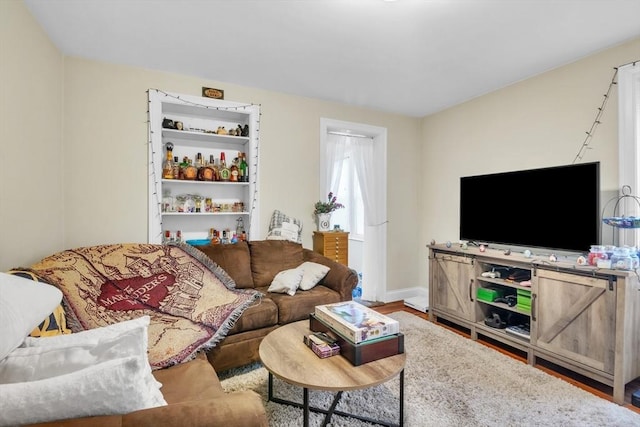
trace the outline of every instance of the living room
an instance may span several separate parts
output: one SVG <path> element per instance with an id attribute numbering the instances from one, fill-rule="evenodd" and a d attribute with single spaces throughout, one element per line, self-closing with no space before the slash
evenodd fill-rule
<path id="1" fill-rule="evenodd" d="M 144 242 L 147 238 L 147 90 L 153 88 L 197 96 L 202 86 L 224 88 L 226 99 L 262 105 L 260 163 L 260 223 L 264 234 L 272 211 L 278 209 L 305 221 L 304 247 L 311 247 L 313 224 L 312 208 L 318 197 L 319 166 L 315 154 L 318 150 L 319 121 L 323 117 L 387 127 L 394 153 L 388 156 L 388 209 L 388 236 L 388 245 L 387 286 L 383 301 L 401 300 L 411 290 L 428 286 L 427 243 L 433 239 L 440 242 L 458 239 L 458 198 L 456 190 L 460 176 L 571 163 L 579 149 L 617 66 L 638 59 L 640 40 L 636 39 L 427 117 L 415 118 L 198 78 L 65 56 L 58 51 L 21 2 L 10 1 L 2 4 L 7 22 L 2 28 L 4 40 L 21 40 L 20 44 L 4 44 L 5 56 L 13 59 L 2 68 L 4 100 L 2 113 L 8 141 L 4 153 L 7 158 L 24 160 L 6 164 L 2 203 L 6 206 L 33 206 L 33 209 L 3 209 L 1 215 L 6 228 L 0 261 L 2 269 L 28 265 L 57 250 L 92 244 L 129 241 Z M 584 161 L 601 161 L 602 192 L 618 189 L 617 95 L 614 91 Z M 24 174 L 24 163 L 29 165 L 33 173 Z"/>
<path id="2" fill-rule="evenodd" d="M 0 271 L 31 264 L 62 249 L 98 244 L 147 241 L 148 204 L 147 167 L 147 91 L 151 88 L 197 96 L 203 86 L 224 89 L 227 100 L 252 103 L 261 105 L 260 154 L 260 224 L 264 235 L 272 212 L 277 209 L 306 222 L 302 246 L 312 248 L 313 206 L 318 198 L 320 169 L 317 159 L 321 118 L 327 118 L 386 127 L 393 155 L 388 156 L 388 236 L 387 283 L 381 301 L 397 301 L 427 289 L 429 278 L 427 243 L 458 240 L 458 183 L 461 176 L 572 163 L 582 144 L 617 66 L 640 59 L 640 38 L 636 38 L 581 59 L 425 117 L 414 117 L 234 84 L 225 81 L 116 64 L 61 54 L 21 1 L 0 2 L 2 52 L 5 59 L 0 70 L 3 102 L 0 109 L 5 134 L 1 221 L 5 226 L 0 257 Z M 618 126 L 617 95 L 614 91 L 583 161 L 600 161 L 602 192 L 618 191 Z M 533 190 L 499 198 L 507 209 L 521 208 L 537 197 Z"/>

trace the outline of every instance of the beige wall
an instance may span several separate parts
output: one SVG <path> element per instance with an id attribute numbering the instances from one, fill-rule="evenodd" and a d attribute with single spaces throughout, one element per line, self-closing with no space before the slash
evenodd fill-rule
<path id="1" fill-rule="evenodd" d="M 147 240 L 147 112 L 146 90 L 152 88 L 184 94 L 199 95 L 202 86 L 223 88 L 227 100 L 261 104 L 259 187 L 262 239 L 266 235 L 269 219 L 275 208 L 304 221 L 304 247 L 312 247 L 311 235 L 314 229 L 313 206 L 319 195 L 319 130 L 321 117 L 379 126 L 388 128 L 389 198 L 389 290 L 418 286 L 418 269 L 406 267 L 420 264 L 415 248 L 418 236 L 410 231 L 419 227 L 417 203 L 419 181 L 414 174 L 419 165 L 419 150 L 420 120 L 306 98 L 266 91 L 198 78 L 72 58 L 65 58 L 65 129 L 64 146 L 65 160 L 74 168 L 65 168 L 65 246 L 71 247 L 122 241 L 142 242 Z"/>
<path id="2" fill-rule="evenodd" d="M 7 140 L 20 141 L 20 145 L 11 144 L 11 157 L 32 162 L 39 153 L 44 157 L 29 168 L 28 187 L 16 190 L 7 178 L 0 183 L 3 205 L 20 207 L 9 214 L 2 208 L 3 222 L 11 232 L 3 237 L 2 252 L 8 254 L 0 259 L 0 269 L 29 264 L 57 250 L 87 245 L 117 242 L 145 242 L 147 238 L 147 88 L 199 96 L 202 85 L 225 89 L 225 100 L 261 104 L 259 191 L 262 235 L 266 234 L 271 213 L 276 208 L 304 221 L 304 247 L 312 247 L 311 235 L 315 228 L 312 211 L 319 194 L 319 125 L 322 117 L 388 128 L 389 247 L 388 290 L 418 286 L 417 254 L 419 219 L 417 204 L 419 181 L 416 176 L 419 165 L 420 120 L 412 118 L 193 77 L 60 56 L 30 17 L 21 1 L 1 2 L 4 20 L 12 24 L 1 28 L 3 40 L 19 38 L 37 45 L 29 50 L 23 45 L 10 48 L 21 60 L 12 64 L 11 74 L 2 70 L 2 88 L 13 89 L 19 105 L 8 105 L 3 92 L 3 118 L 24 122 L 23 117 L 28 116 L 25 127 L 38 138 L 16 131 Z M 33 89 L 33 69 L 42 83 Z M 19 177 L 23 168 L 10 169 L 12 176 Z"/>
<path id="3" fill-rule="evenodd" d="M 432 239 L 439 241 L 458 239 L 458 178 L 465 175 L 571 163 L 595 117 L 616 66 L 640 58 L 640 40 L 600 53 L 421 120 L 193 77 L 65 57 L 57 51 L 20 1 L 0 1 L 0 48 L 3 57 L 0 70 L 3 169 L 0 184 L 0 217 L 3 233 L 0 249 L 0 270 L 27 265 L 59 249 L 111 242 L 144 242 L 147 238 L 147 88 L 198 95 L 202 86 L 222 87 L 228 100 L 261 104 L 260 177 L 261 228 L 265 234 L 271 212 L 276 208 L 305 221 L 304 246 L 310 247 L 314 225 L 311 213 L 319 189 L 319 122 L 322 117 L 388 128 L 388 295 L 399 294 L 405 289 L 428 284 L 426 244 Z M 617 94 L 613 94 L 584 161 L 601 160 L 603 190 L 617 189 Z M 543 189 L 523 189 L 514 196 L 537 201 Z"/>
<path id="4" fill-rule="evenodd" d="M 616 67 L 640 58 L 640 40 L 636 40 L 484 96 L 434 115 L 424 118 L 422 132 L 423 148 L 422 152 L 423 184 L 420 197 L 422 225 L 420 243 L 420 259 L 425 260 L 428 252 L 423 244 L 434 239 L 439 242 L 458 241 L 459 180 L 461 176 L 566 164 L 571 164 L 579 152 L 607 91 Z M 604 192 L 618 189 L 617 93 L 615 85 L 598 126 L 581 162 L 601 161 L 601 188 Z M 514 201 L 505 205 L 505 214 L 517 214 L 517 208 L 524 208 L 529 203 L 544 203 L 544 188 L 519 189 L 503 198 Z M 421 268 L 420 283 L 427 283 L 427 269 Z"/>
<path id="5" fill-rule="evenodd" d="M 64 212 L 62 176 L 63 164 L 62 152 L 63 58 L 28 12 L 21 1 L 0 1 L 0 149 L 2 164 L 0 175 L 0 271 L 19 266 L 27 266 L 48 254 L 61 248 L 64 240 Z"/>

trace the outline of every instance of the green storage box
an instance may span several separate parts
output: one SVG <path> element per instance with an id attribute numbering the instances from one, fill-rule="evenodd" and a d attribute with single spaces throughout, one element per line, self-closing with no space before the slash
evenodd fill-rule
<path id="1" fill-rule="evenodd" d="M 531 291 L 529 290 L 517 289 L 517 302 L 516 306 L 519 310 L 530 313 L 531 311 Z"/>
<path id="2" fill-rule="evenodd" d="M 491 302 L 495 301 L 496 299 L 504 296 L 504 290 L 496 288 L 487 288 L 479 287 L 477 290 L 477 299 L 482 301 Z"/>

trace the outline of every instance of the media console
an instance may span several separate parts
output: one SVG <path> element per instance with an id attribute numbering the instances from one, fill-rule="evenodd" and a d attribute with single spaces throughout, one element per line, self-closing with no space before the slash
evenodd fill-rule
<path id="1" fill-rule="evenodd" d="M 518 252 L 506 255 L 504 251 L 488 248 L 482 253 L 478 248 L 436 245 L 429 245 L 429 318 L 434 321 L 439 317 L 469 329 L 471 340 L 483 336 L 496 340 L 527 353 L 527 363 L 535 366 L 537 358 L 548 361 L 613 387 L 613 402 L 624 404 L 625 385 L 640 376 L 640 291 L 638 275 L 635 271 L 602 269 L 565 262 L 551 262 L 548 257 L 526 257 Z M 530 336 L 509 333 L 493 320 L 496 314 L 506 323 L 502 326 L 529 324 Z M 488 272 L 499 272 L 500 274 L 482 274 Z"/>

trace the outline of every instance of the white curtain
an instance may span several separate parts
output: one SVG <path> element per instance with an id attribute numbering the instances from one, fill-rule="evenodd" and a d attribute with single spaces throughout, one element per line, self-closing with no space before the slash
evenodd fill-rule
<path id="1" fill-rule="evenodd" d="M 347 154 L 347 145 L 348 141 L 346 136 L 331 134 L 329 134 L 327 138 L 326 151 L 326 166 L 327 170 L 326 175 L 326 182 L 322 184 L 324 189 L 321 200 L 325 201 L 330 191 L 335 193 L 340 186 L 340 180 L 342 173 L 343 160 Z"/>
<path id="2" fill-rule="evenodd" d="M 386 284 L 386 263 L 382 260 L 380 248 L 386 248 L 386 182 L 384 174 L 377 173 L 386 167 L 385 162 L 386 156 L 378 151 L 382 149 L 373 138 L 363 138 L 329 134 L 327 141 L 327 174 L 325 194 L 339 187 L 342 170 L 343 159 L 348 156 L 352 159 L 362 194 L 365 212 L 365 225 L 363 249 L 363 277 L 362 300 L 377 301 L 383 296 Z"/>
<path id="3" fill-rule="evenodd" d="M 622 66 L 618 70 L 618 81 L 619 151 L 619 184 L 621 188 L 626 185 L 630 186 L 634 196 L 638 197 L 640 189 L 640 69 L 640 63 L 636 62 Z M 621 230 L 619 238 L 620 244 L 635 245 L 640 244 L 640 231 L 636 230 Z M 637 203 L 628 200 L 622 207 L 626 216 L 640 216 L 640 209 Z"/>

